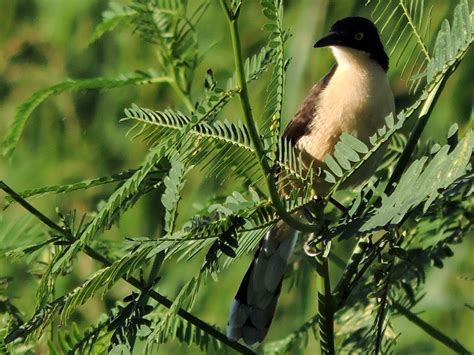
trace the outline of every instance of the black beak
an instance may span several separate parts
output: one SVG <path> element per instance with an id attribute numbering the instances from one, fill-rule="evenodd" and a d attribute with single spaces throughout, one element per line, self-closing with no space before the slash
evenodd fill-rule
<path id="1" fill-rule="evenodd" d="M 333 32 L 331 32 L 325 37 L 319 40 L 314 44 L 314 48 L 327 47 L 327 46 L 340 45 L 344 45 L 345 41 L 344 40 L 343 35 Z"/>

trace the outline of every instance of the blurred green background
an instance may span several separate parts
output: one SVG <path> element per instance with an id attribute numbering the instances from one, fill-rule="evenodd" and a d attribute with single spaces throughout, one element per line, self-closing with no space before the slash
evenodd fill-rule
<path id="1" fill-rule="evenodd" d="M 154 49 L 124 28 L 117 29 L 89 47 L 87 43 L 109 2 L 93 0 L 0 0 L 0 138 L 14 117 L 17 107 L 36 91 L 69 78 L 114 77 L 141 69 L 157 68 Z M 95 90 L 62 94 L 47 100 L 32 114 L 16 151 L 9 161 L 0 159 L 0 177 L 18 191 L 42 186 L 68 183 L 115 173 L 138 166 L 148 147 L 138 140 L 132 141 L 126 134 L 130 124 L 119 122 L 125 108 L 133 103 L 153 109 L 173 107 L 185 110 L 167 85 L 127 87 L 104 91 Z M 287 54 L 291 61 L 288 72 L 284 116 L 288 122 L 310 87 L 329 69 L 333 60 L 328 49 L 314 50 L 312 44 L 327 31 L 331 23 L 342 17 L 353 15 L 370 16 L 370 9 L 364 7 L 362 1 L 292 0 L 285 2 L 285 25 L 293 34 L 287 46 Z M 461 246 L 454 247 L 455 256 L 446 261 L 444 269 L 427 276 L 426 297 L 415 309 L 424 312 L 421 317 L 451 336 L 459 339 L 469 349 L 474 349 L 473 324 L 473 311 L 464 304 L 473 305 L 474 244 L 470 238 Z M 471 52 L 447 84 L 424 134 L 424 140 L 444 141 L 448 127 L 456 121 L 463 130 L 472 125 L 473 57 Z M 198 27 L 199 49 L 205 56 L 196 73 L 193 89 L 193 100 L 197 100 L 202 91 L 206 70 L 212 68 L 218 81 L 223 84 L 233 71 L 233 61 L 226 23 L 216 0 L 211 5 Z M 210 322 L 224 328 L 230 303 L 249 261 L 250 257 L 238 261 L 220 276 L 218 283 L 211 281 L 201 291 L 193 312 Z M 118 241 L 126 237 L 153 236 L 156 232 L 156 194 L 147 196 L 123 216 L 120 224 L 100 237 Z M 289 333 L 310 317 L 314 313 L 313 300 L 300 301 L 306 291 L 285 288 L 268 340 L 277 339 Z M 0 276 L 13 276 L 9 295 L 20 309 L 26 310 L 25 319 L 31 316 L 34 309 L 34 291 L 38 281 L 34 275 L 35 264 L 29 265 L 24 261 L 0 261 Z M 53 218 L 57 206 L 61 212 L 76 209 L 80 213 L 95 211 L 98 203 L 111 193 L 113 185 L 83 191 L 34 199 L 32 204 Z M 195 172 L 185 187 L 181 207 L 180 221 L 185 220 L 204 207 L 203 202 L 210 196 L 243 188 L 233 185 L 219 186 Z M 422 354 L 443 354 L 449 351 L 405 320 L 394 319 L 395 330 L 402 334 L 395 351 L 399 353 Z M 258 1 L 244 1 L 241 25 L 243 48 L 246 56 L 256 53 L 265 42 L 267 34 L 260 29 L 265 22 Z M 159 289 L 171 298 L 193 274 L 201 261 L 197 260 L 193 265 L 169 263 L 163 267 Z M 76 263 L 72 276 L 64 277 L 58 285 L 57 296 L 77 285 L 99 266 L 83 255 Z M 415 100 L 408 94 L 407 85 L 398 68 L 392 67 L 389 73 L 399 110 Z M 80 309 L 74 318 L 80 324 L 93 323 L 105 308 L 100 298 L 95 298 Z M 442 18 L 449 16 L 457 1 L 433 1 L 433 33 L 437 30 Z M 251 96 L 256 118 L 262 112 L 266 82 L 265 78 L 251 85 Z M 37 223 L 20 217 L 27 215 L 19 206 L 11 206 L 0 219 L 0 227 L 19 220 L 18 224 Z M 120 283 L 106 297 L 106 301 L 120 299 L 130 291 L 127 285 Z M 236 102 L 231 102 L 222 116 L 231 119 L 239 118 L 240 112 Z M 308 274 L 306 285 L 315 296 L 314 275 Z M 179 350 L 179 345 L 168 345 L 162 348 L 163 353 Z M 311 338 L 307 354 L 316 352 L 315 342 Z M 28 235 L 20 235 L 24 242 L 28 245 Z M 46 348 L 40 346 L 36 351 L 41 352 Z"/>

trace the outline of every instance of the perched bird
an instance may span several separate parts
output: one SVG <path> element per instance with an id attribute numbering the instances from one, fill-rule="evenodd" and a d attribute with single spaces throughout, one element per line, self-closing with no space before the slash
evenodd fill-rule
<path id="1" fill-rule="evenodd" d="M 389 60 L 375 26 L 370 20 L 360 17 L 348 17 L 338 21 L 332 26 L 328 35 L 315 43 L 314 47 L 330 47 L 337 62 L 324 78 L 313 86 L 299 110 L 284 131 L 283 136 L 299 149 L 308 167 L 311 162 L 313 167 L 324 167 L 324 157 L 333 152 L 341 133 L 347 132 L 369 145 L 369 137 L 385 124 L 384 118 L 395 111 L 394 98 L 387 77 Z M 297 232 L 280 220 L 267 234 L 262 241 L 233 301 L 227 326 L 227 335 L 230 339 L 237 340 L 243 339 L 246 344 L 251 345 L 262 342 L 266 335 L 273 317 L 281 288 L 286 264 L 294 248 Z M 359 184 L 371 176 L 383 154 L 382 148 L 378 153 L 357 170 L 348 183 L 353 186 Z M 317 181 L 314 187 L 319 196 L 327 193 L 327 186 L 321 181 Z"/>

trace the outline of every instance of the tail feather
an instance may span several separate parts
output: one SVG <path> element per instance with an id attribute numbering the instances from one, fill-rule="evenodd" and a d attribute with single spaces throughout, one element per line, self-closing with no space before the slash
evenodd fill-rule
<path id="1" fill-rule="evenodd" d="M 282 284 L 286 264 L 293 250 L 296 239 L 296 232 L 286 225 L 278 224 L 267 233 L 256 252 L 253 260 L 243 279 L 236 295 L 232 303 L 227 328 L 227 336 L 231 339 L 237 341 L 242 338 L 246 344 L 251 345 L 261 342 L 265 338 L 274 315 Z"/>

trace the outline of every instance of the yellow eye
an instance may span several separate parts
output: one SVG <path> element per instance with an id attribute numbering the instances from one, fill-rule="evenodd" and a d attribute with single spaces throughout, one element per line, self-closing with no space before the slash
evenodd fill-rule
<path id="1" fill-rule="evenodd" d="M 359 41 L 363 39 L 364 35 L 362 32 L 359 32 L 355 34 L 355 39 Z"/>

